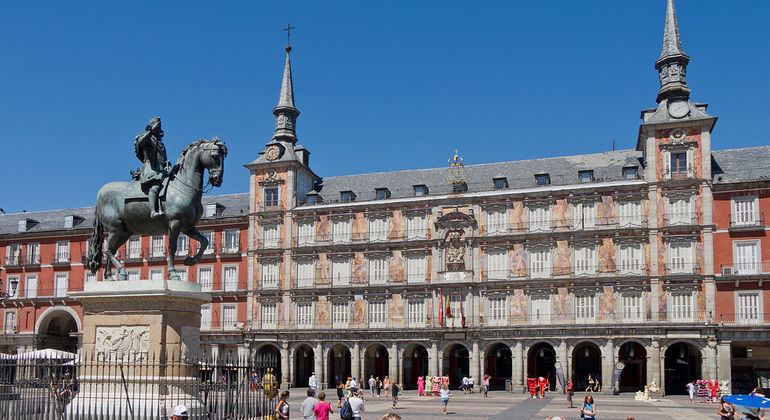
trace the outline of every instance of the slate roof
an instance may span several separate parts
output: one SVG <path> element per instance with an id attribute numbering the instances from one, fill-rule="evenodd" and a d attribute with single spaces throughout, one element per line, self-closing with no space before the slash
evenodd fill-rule
<path id="1" fill-rule="evenodd" d="M 760 147 L 741 148 L 712 151 L 712 162 L 713 184 L 719 184 L 764 180 L 770 180 L 770 146 L 758 146 Z"/>
<path id="2" fill-rule="evenodd" d="M 94 207 L 84 207 L 80 208 L 63 209 L 17 213 L 0 215 L 0 235 L 17 234 L 19 220 L 29 219 L 33 221 L 29 223 L 27 232 L 32 233 L 36 232 L 57 231 L 65 230 L 64 225 L 64 218 L 71 215 L 80 217 L 80 222 L 75 224 L 71 230 L 91 229 L 94 218 Z M 218 217 L 245 216 L 248 212 L 249 193 L 238 193 L 222 195 L 203 197 L 203 204 L 219 203 L 223 207 Z"/>

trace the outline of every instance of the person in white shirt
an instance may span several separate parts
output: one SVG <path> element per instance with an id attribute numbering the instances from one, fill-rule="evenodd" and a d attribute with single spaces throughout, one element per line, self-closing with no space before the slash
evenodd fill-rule
<path id="1" fill-rule="evenodd" d="M 443 409 L 443 414 L 446 415 L 447 413 L 447 407 L 449 400 L 450 393 L 448 385 L 445 384 L 441 386 L 440 392 L 440 396 Z"/>
<path id="2" fill-rule="evenodd" d="M 312 372 L 310 377 L 309 380 L 309 387 L 313 390 L 315 395 L 317 395 L 318 389 L 318 381 L 316 375 L 315 377 L 315 372 Z"/>
<path id="3" fill-rule="evenodd" d="M 472 376 L 468 378 L 468 388 L 470 393 L 473 394 L 474 392 L 475 381 L 473 377 Z"/>
<path id="4" fill-rule="evenodd" d="M 307 397 L 301 404 L 301 409 L 303 416 L 303 420 L 308 420 L 315 419 L 314 410 L 315 405 L 320 401 L 315 397 L 315 392 L 311 387 L 306 391 Z"/>
<path id="5" fill-rule="evenodd" d="M 360 391 L 348 400 L 351 407 L 352 412 L 353 420 L 362 420 L 362 415 L 365 411 L 364 406 L 363 393 L 364 392 Z"/>
<path id="6" fill-rule="evenodd" d="M 461 389 L 462 389 L 464 394 L 467 394 L 469 382 L 469 378 L 467 376 L 463 376 L 462 381 Z"/>
<path id="7" fill-rule="evenodd" d="M 354 396 L 359 387 L 358 384 L 356 376 L 355 378 L 354 376 L 350 382 L 350 383 L 351 392 Z"/>
<path id="8" fill-rule="evenodd" d="M 374 376 L 372 375 L 370 375 L 370 377 L 368 381 L 368 385 L 370 390 L 371 397 L 373 398 L 375 395 L 375 386 L 376 382 Z"/>

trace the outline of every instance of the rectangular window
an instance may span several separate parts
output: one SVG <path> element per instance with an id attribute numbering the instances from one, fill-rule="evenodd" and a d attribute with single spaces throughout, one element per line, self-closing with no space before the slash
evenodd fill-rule
<path id="1" fill-rule="evenodd" d="M 201 306 L 201 330 L 210 330 L 212 325 L 211 304 L 205 304 Z"/>
<path id="2" fill-rule="evenodd" d="M 202 231 L 201 234 L 208 240 L 208 244 L 204 252 L 204 256 L 205 255 L 213 254 L 215 251 L 215 233 L 212 231 Z"/>
<path id="3" fill-rule="evenodd" d="M 547 174 L 537 174 L 535 175 L 536 185 L 541 186 L 545 186 L 550 184 L 550 176 Z"/>
<path id="4" fill-rule="evenodd" d="M 236 328 L 237 324 L 237 306 L 235 305 L 226 304 L 221 306 L 222 308 L 222 325 L 223 329 L 228 330 L 232 330 Z"/>
<path id="5" fill-rule="evenodd" d="M 387 259 L 383 257 L 373 257 L 369 259 L 368 273 L 369 279 L 369 284 L 386 284 L 387 280 Z"/>
<path id="6" fill-rule="evenodd" d="M 453 183 L 452 185 L 452 189 L 453 193 L 462 193 L 467 191 L 468 187 L 467 188 L 467 183 L 463 182 L 461 183 Z"/>
<path id="7" fill-rule="evenodd" d="M 303 222 L 298 224 L 298 246 L 302 246 L 313 245 L 315 242 L 315 233 L 316 231 L 314 222 Z"/>
<path id="8" fill-rule="evenodd" d="M 177 267 L 175 269 L 180 278 L 180 281 L 187 282 L 188 280 L 188 271 L 187 267 Z"/>
<path id="9" fill-rule="evenodd" d="M 314 261 L 297 261 L 297 279 L 298 287 L 305 288 L 314 287 L 315 265 Z"/>
<path id="10" fill-rule="evenodd" d="M 571 207 L 572 228 L 577 230 L 592 229 L 596 228 L 598 220 L 597 219 L 597 206 L 595 202 L 585 203 L 574 203 Z"/>
<path id="11" fill-rule="evenodd" d="M 674 175 L 682 174 L 687 175 L 687 152 L 678 152 L 676 153 L 670 153 L 670 162 L 671 174 Z"/>
<path id="12" fill-rule="evenodd" d="M 18 266 L 22 264 L 22 259 L 21 252 L 22 246 L 19 244 L 11 244 L 6 246 L 6 266 Z"/>
<path id="13" fill-rule="evenodd" d="M 693 252 L 693 248 L 692 243 L 669 243 L 667 255 L 668 259 L 668 274 L 687 274 L 694 273 Z"/>
<path id="14" fill-rule="evenodd" d="M 348 326 L 348 315 L 349 313 L 348 302 L 332 302 L 332 326 L 339 328 L 344 328 Z"/>
<path id="15" fill-rule="evenodd" d="M 532 309 L 531 308 L 530 322 L 535 325 L 550 324 L 550 316 L 551 306 L 549 297 L 532 297 L 531 301 Z"/>
<path id="16" fill-rule="evenodd" d="M 579 246 L 574 249 L 574 275 L 579 276 L 595 275 L 597 270 L 597 252 L 595 246 Z"/>
<path id="17" fill-rule="evenodd" d="M 644 309 L 642 305 L 642 295 L 639 293 L 634 293 L 628 294 L 624 293 L 622 296 L 622 312 L 624 321 L 629 322 L 641 322 L 644 318 Z"/>
<path id="18" fill-rule="evenodd" d="M 40 247 L 39 243 L 28 243 L 27 246 L 27 255 L 26 264 L 40 264 Z M 54 257 L 58 257 L 58 243 L 57 246 L 57 255 Z"/>
<path id="19" fill-rule="evenodd" d="M 261 263 L 262 273 L 262 279 L 261 284 L 263 289 L 278 288 L 278 274 L 279 266 L 278 262 L 272 262 L 268 263 Z"/>
<path id="20" fill-rule="evenodd" d="M 617 203 L 617 214 L 619 227 L 638 227 L 642 225 L 641 203 L 638 201 L 622 201 Z"/>
<path id="21" fill-rule="evenodd" d="M 311 302 L 305 302 L 301 303 L 297 303 L 297 328 L 311 328 L 313 324 L 313 306 Z"/>
<path id="22" fill-rule="evenodd" d="M 278 248 L 280 245 L 280 234 L 279 225 L 267 225 L 262 227 L 262 248 Z"/>
<path id="23" fill-rule="evenodd" d="M 532 250 L 530 253 L 530 269 L 531 277 L 536 278 L 551 277 L 551 263 L 550 250 Z"/>
<path id="24" fill-rule="evenodd" d="M 164 275 L 164 271 L 161 267 L 160 269 L 150 269 L 150 280 L 163 280 Z"/>
<path id="25" fill-rule="evenodd" d="M 500 210 L 491 210 L 486 212 L 487 234 L 493 235 L 498 234 L 503 234 L 507 232 L 507 212 L 505 208 Z"/>
<path id="26" fill-rule="evenodd" d="M 642 244 L 624 244 L 619 246 L 618 269 L 621 275 L 642 275 L 644 267 L 643 260 Z"/>
<path id="27" fill-rule="evenodd" d="M 758 197 L 754 196 L 747 196 L 745 197 L 733 197 L 731 201 L 732 212 L 731 217 L 731 227 L 756 226 L 760 224 L 759 203 Z"/>
<path id="28" fill-rule="evenodd" d="M 132 236 L 126 244 L 127 258 L 132 259 L 141 259 L 141 236 Z"/>
<path id="29" fill-rule="evenodd" d="M 541 206 L 537 207 L 533 207 L 529 208 L 529 228 L 531 232 L 546 232 L 551 230 L 551 215 L 550 208 L 545 206 Z"/>
<path id="30" fill-rule="evenodd" d="M 668 308 L 669 319 L 672 321 L 689 322 L 693 320 L 693 292 L 672 292 L 670 295 L 670 300 Z"/>
<path id="31" fill-rule="evenodd" d="M 669 211 L 667 217 L 669 225 L 688 225 L 693 223 L 693 215 L 691 201 L 692 203 L 691 196 L 686 198 L 671 198 L 669 201 Z"/>
<path id="32" fill-rule="evenodd" d="M 201 291 L 208 292 L 212 291 L 213 285 L 213 272 L 212 267 L 198 267 L 198 282 L 201 287 Z"/>
<path id="33" fill-rule="evenodd" d="M 25 279 L 25 297 L 30 298 L 36 298 L 38 294 L 37 281 L 38 280 L 37 275 L 27 275 Z"/>
<path id="34" fill-rule="evenodd" d="M 427 196 L 429 193 L 427 186 L 423 185 L 415 185 L 414 187 L 413 185 L 414 191 L 414 195 L 417 196 Z"/>
<path id="35" fill-rule="evenodd" d="M 583 183 L 588 183 L 593 182 L 594 178 L 593 176 L 595 171 L 591 170 L 585 170 L 583 171 L 579 171 L 578 173 L 580 182 Z"/>
<path id="36" fill-rule="evenodd" d="M 737 317 L 736 321 L 741 324 L 759 324 L 763 322 L 762 300 L 761 291 L 753 291 L 749 292 L 736 292 L 736 307 Z"/>
<path id="37" fill-rule="evenodd" d="M 410 327 L 425 327 L 426 322 L 425 299 L 419 299 L 415 298 L 408 300 L 408 323 Z"/>
<path id="38" fill-rule="evenodd" d="M 179 255 L 184 256 L 189 254 L 189 239 L 190 238 L 185 235 L 180 233 L 180 234 L 177 240 L 177 250 L 176 254 Z"/>
<path id="39" fill-rule="evenodd" d="M 275 303 L 271 303 L 267 304 L 263 303 L 261 306 L 262 328 L 275 329 L 277 326 L 277 306 Z"/>
<path id="40" fill-rule="evenodd" d="M 18 298 L 20 293 L 19 286 L 19 276 L 10 276 L 9 274 L 5 285 L 9 298 Z"/>
<path id="41" fill-rule="evenodd" d="M 491 280 L 506 280 L 508 277 L 508 254 L 507 250 L 490 250 L 487 254 L 487 278 Z"/>
<path id="42" fill-rule="evenodd" d="M 735 274 L 742 275 L 747 275 L 760 274 L 761 269 L 759 241 L 734 241 L 734 256 Z"/>
<path id="43" fill-rule="evenodd" d="M 164 256 L 165 252 L 165 243 L 164 236 L 151 236 L 151 257 L 160 257 Z"/>
<path id="44" fill-rule="evenodd" d="M 97 280 L 97 273 L 92 273 L 89 271 L 87 271 L 85 275 L 85 282 L 87 283 L 96 282 Z"/>
<path id="45" fill-rule="evenodd" d="M 15 333 L 17 330 L 16 315 L 16 311 L 10 310 L 6 310 L 4 317 L 4 329 L 5 333 Z"/>
<path id="46" fill-rule="evenodd" d="M 487 314 L 488 318 L 487 320 L 489 325 L 495 326 L 499 326 L 504 325 L 507 319 L 506 308 L 506 300 L 505 296 L 492 296 L 488 298 L 488 309 Z"/>
<path id="47" fill-rule="evenodd" d="M 60 263 L 70 263 L 70 245 L 69 241 L 58 241 L 56 247 L 55 262 Z"/>
<path id="48" fill-rule="evenodd" d="M 368 233 L 370 241 L 387 241 L 388 239 L 389 228 L 388 223 L 388 218 L 380 217 L 375 218 L 370 218 L 368 221 L 369 229 Z"/>
<path id="49" fill-rule="evenodd" d="M 66 297 L 68 289 L 68 273 L 56 273 L 54 280 L 55 285 L 54 296 L 57 297 Z"/>
<path id="50" fill-rule="evenodd" d="M 407 217 L 407 239 L 427 239 L 427 218 L 422 214 L 420 215 L 411 215 Z"/>
<path id="51" fill-rule="evenodd" d="M 240 252 L 240 232 L 237 230 L 227 230 L 223 232 L 223 253 L 236 253 Z"/>
<path id="52" fill-rule="evenodd" d="M 427 255 L 413 255 L 407 257 L 407 283 L 425 283 L 427 280 Z"/>
<path id="53" fill-rule="evenodd" d="M 379 188 L 381 189 L 376 189 L 376 199 L 380 200 L 383 199 L 387 199 L 391 197 L 391 194 L 389 190 L 384 188 Z"/>
<path id="54" fill-rule="evenodd" d="M 265 188 L 264 193 L 265 191 L 265 207 L 277 207 L 279 204 L 279 195 L 278 188 Z"/>
<path id="55" fill-rule="evenodd" d="M 595 299 L 595 295 L 575 295 L 575 319 L 577 323 L 594 323 L 596 316 Z"/>
<path id="56" fill-rule="evenodd" d="M 332 269 L 332 286 L 348 286 L 350 283 L 350 261 L 347 259 L 337 259 L 332 261 L 331 267 Z"/>
<path id="57" fill-rule="evenodd" d="M 369 327 L 382 327 L 386 326 L 387 318 L 387 303 L 384 301 L 375 301 L 373 302 L 369 302 L 368 306 L 369 312 Z"/>
<path id="58" fill-rule="evenodd" d="M 347 243 L 351 241 L 352 235 L 352 222 L 350 218 L 342 218 L 338 219 L 334 219 L 332 223 L 332 242 L 337 243 Z"/>
<path id="59" fill-rule="evenodd" d="M 223 288 L 224 291 L 234 291 L 238 290 L 238 266 L 225 266 L 223 269 L 223 277 L 224 281 Z"/>
<path id="60" fill-rule="evenodd" d="M 638 178 L 638 168 L 636 167 L 627 167 L 622 169 L 623 177 L 627 180 L 634 180 Z"/>
<path id="61" fill-rule="evenodd" d="M 356 196 L 352 191 L 344 191 L 340 193 L 341 195 L 341 201 L 344 202 L 351 202 L 355 200 Z"/>
<path id="62" fill-rule="evenodd" d="M 494 185 L 494 189 L 498 190 L 500 189 L 504 189 L 508 188 L 508 182 L 506 178 L 494 178 L 493 181 Z"/>

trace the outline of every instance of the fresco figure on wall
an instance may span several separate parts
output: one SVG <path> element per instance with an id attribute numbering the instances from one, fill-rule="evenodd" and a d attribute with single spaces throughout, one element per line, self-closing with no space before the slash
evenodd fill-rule
<path id="1" fill-rule="evenodd" d="M 403 239 L 405 230 L 403 216 L 402 212 L 398 210 L 394 210 L 390 219 L 390 225 L 389 240 L 398 240 Z"/>
<path id="2" fill-rule="evenodd" d="M 597 212 L 599 224 L 603 225 L 614 224 L 615 222 L 615 216 L 614 201 L 612 196 L 602 196 L 601 200 L 598 204 Z"/>
<path id="3" fill-rule="evenodd" d="M 572 312 L 572 306 L 571 297 L 568 288 L 558 288 L 557 294 L 553 295 L 553 308 L 554 316 L 556 320 L 569 320 L 571 316 Z"/>
<path id="4" fill-rule="evenodd" d="M 391 281 L 396 282 L 405 282 L 404 271 L 404 261 L 400 251 L 394 251 L 391 257 L 389 262 L 388 273 Z"/>
<path id="5" fill-rule="evenodd" d="M 352 241 L 362 241 L 366 239 L 366 219 L 364 214 L 359 212 L 355 214 L 352 223 Z"/>
<path id="6" fill-rule="evenodd" d="M 527 297 L 525 294 L 523 289 L 515 289 L 514 293 L 511 297 L 510 316 L 512 322 L 526 322 L 527 318 L 528 310 Z"/>
<path id="7" fill-rule="evenodd" d="M 326 254 L 319 254 L 315 264 L 315 285 L 326 285 L 330 284 L 329 279 L 329 262 Z"/>
<path id="8" fill-rule="evenodd" d="M 405 319 L 404 315 L 405 311 L 405 304 L 401 294 L 394 294 L 391 299 L 388 303 L 388 307 L 389 319 L 392 326 L 399 326 L 404 324 Z"/>
<path id="9" fill-rule="evenodd" d="M 330 240 L 330 229 L 329 220 L 327 215 L 321 215 L 316 225 L 316 240 L 322 242 L 326 242 Z"/>
<path id="10" fill-rule="evenodd" d="M 367 267 L 366 260 L 363 253 L 355 253 L 354 255 L 352 271 L 352 282 L 355 284 L 365 284 L 367 281 Z"/>
<path id="11" fill-rule="evenodd" d="M 659 320 L 664 320 L 668 319 L 667 314 L 667 295 L 664 289 L 662 284 L 659 284 L 659 295 L 658 308 Z"/>
<path id="12" fill-rule="evenodd" d="M 329 307 L 329 303 L 326 297 L 320 297 L 318 301 L 316 302 L 315 307 L 314 321 L 317 326 L 329 326 L 329 314 L 330 310 Z"/>
<path id="13" fill-rule="evenodd" d="M 362 300 L 354 300 L 351 304 L 351 318 L 350 322 L 351 326 L 363 326 L 365 322 L 365 302 Z"/>
<path id="14" fill-rule="evenodd" d="M 566 199 L 556 200 L 556 203 L 553 207 L 552 214 L 553 212 L 553 225 L 555 229 L 567 229 L 570 227 L 568 217 L 569 212 L 569 208 Z"/>
<path id="15" fill-rule="evenodd" d="M 614 292 L 614 286 L 603 286 L 603 293 L 599 297 L 599 320 L 613 320 L 616 318 L 617 304 L 617 299 Z"/>
<path id="16" fill-rule="evenodd" d="M 522 231 L 526 229 L 526 214 L 524 209 L 523 202 L 519 201 L 512 202 L 512 209 L 510 218 L 510 222 L 511 228 L 515 231 Z"/>
<path id="17" fill-rule="evenodd" d="M 514 244 L 513 248 L 510 252 L 510 272 L 513 277 L 526 277 L 527 273 L 527 267 L 528 261 L 526 252 L 524 248 L 523 244 Z"/>
<path id="18" fill-rule="evenodd" d="M 557 241 L 557 246 L 554 251 L 553 264 L 553 271 L 554 275 L 569 275 L 571 271 L 571 252 L 568 241 Z"/>
<path id="19" fill-rule="evenodd" d="M 602 242 L 599 248 L 599 268 L 601 272 L 613 272 L 616 270 L 615 257 L 615 249 L 612 238 L 602 238 Z"/>

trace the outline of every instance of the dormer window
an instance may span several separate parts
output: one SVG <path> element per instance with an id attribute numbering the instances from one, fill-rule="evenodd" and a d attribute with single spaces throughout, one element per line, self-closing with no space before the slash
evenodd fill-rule
<path id="1" fill-rule="evenodd" d="M 626 167 L 622 169 L 623 177 L 624 179 L 629 180 L 634 180 L 638 178 L 638 171 L 637 167 Z"/>
<path id="2" fill-rule="evenodd" d="M 18 232 L 26 232 L 37 224 L 37 221 L 33 220 L 34 219 L 24 218 L 26 219 L 19 220 L 18 223 L 17 228 Z"/>
<path id="3" fill-rule="evenodd" d="M 414 195 L 417 196 L 427 196 L 429 193 L 428 187 L 424 185 L 415 185 L 414 187 L 413 185 L 414 191 Z"/>
<path id="4" fill-rule="evenodd" d="M 344 191 L 340 193 L 341 195 L 341 201 L 344 202 L 351 202 L 355 200 L 356 196 L 354 192 L 350 191 Z"/>
<path id="5" fill-rule="evenodd" d="M 467 184 L 463 182 L 464 183 L 458 183 L 452 184 L 452 189 L 453 193 L 459 193 L 466 192 L 467 190 Z"/>
<path id="6" fill-rule="evenodd" d="M 204 212 L 203 217 L 213 217 L 217 215 L 219 205 L 216 203 L 209 203 L 204 206 Z"/>
<path id="7" fill-rule="evenodd" d="M 594 174 L 593 170 L 584 170 L 578 172 L 580 182 L 583 183 L 588 183 L 593 182 L 594 178 L 593 179 L 593 174 Z"/>
<path id="8" fill-rule="evenodd" d="M 319 196 L 315 194 L 308 194 L 306 200 L 307 204 L 316 204 L 321 201 L 320 196 Z"/>
<path id="9" fill-rule="evenodd" d="M 550 184 L 550 178 L 549 174 L 537 174 L 535 175 L 536 185 L 541 186 L 545 186 Z"/>
<path id="10" fill-rule="evenodd" d="M 380 200 L 385 199 L 387 199 L 391 197 L 391 192 L 386 188 L 378 188 L 374 191 L 376 191 L 376 199 Z"/>
<path id="11" fill-rule="evenodd" d="M 493 179 L 494 189 L 498 190 L 500 189 L 504 189 L 508 188 L 508 182 L 506 178 L 495 178 Z"/>

